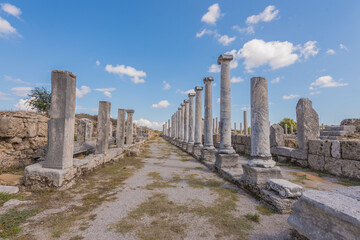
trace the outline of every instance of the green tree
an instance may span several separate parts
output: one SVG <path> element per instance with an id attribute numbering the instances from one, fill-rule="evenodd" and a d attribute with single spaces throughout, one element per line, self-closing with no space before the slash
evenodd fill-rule
<path id="1" fill-rule="evenodd" d="M 286 131 L 290 134 L 291 125 L 293 125 L 293 130 L 295 133 L 297 128 L 297 124 L 293 119 L 287 118 L 283 118 L 283 119 L 279 124 L 285 131 L 285 124 L 287 124 L 288 131 Z"/>
<path id="2" fill-rule="evenodd" d="M 37 87 L 33 89 L 29 95 L 28 93 L 29 98 L 28 102 L 32 109 L 34 109 L 38 112 L 45 113 L 47 114 L 50 108 L 51 104 L 51 92 L 48 92 L 44 87 L 38 88 L 40 87 Z"/>

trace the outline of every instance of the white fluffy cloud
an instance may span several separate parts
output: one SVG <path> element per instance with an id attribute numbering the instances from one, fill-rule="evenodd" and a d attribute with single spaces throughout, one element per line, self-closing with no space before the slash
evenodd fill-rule
<path id="1" fill-rule="evenodd" d="M 16 78 L 6 75 L 4 76 L 4 80 L 13 82 L 17 83 L 28 84 L 30 83 L 24 81 L 19 78 Z"/>
<path id="2" fill-rule="evenodd" d="M 219 70 L 221 70 L 219 65 L 215 64 L 212 64 L 209 68 L 208 72 L 211 73 L 216 73 L 221 71 Z"/>
<path id="3" fill-rule="evenodd" d="M 165 81 L 163 81 L 163 90 L 169 90 L 171 87 L 169 83 Z"/>
<path id="4" fill-rule="evenodd" d="M 333 49 L 328 49 L 326 52 L 327 54 L 332 55 L 336 53 Z"/>
<path id="5" fill-rule="evenodd" d="M 162 128 L 163 123 L 157 122 L 152 122 L 148 120 L 141 118 L 138 120 L 134 120 L 134 124 L 135 123 L 139 126 L 143 126 L 147 127 L 151 129 L 157 130 L 161 130 Z"/>
<path id="6" fill-rule="evenodd" d="M 280 78 L 279 77 L 275 77 L 277 78 L 271 80 L 271 83 L 274 84 L 279 83 L 280 82 Z"/>
<path id="7" fill-rule="evenodd" d="M 183 95 L 188 95 L 190 93 L 195 93 L 195 90 L 194 89 L 190 89 L 186 91 L 183 91 L 179 89 L 178 90 L 177 88 L 176 93 L 185 94 Z"/>
<path id="8" fill-rule="evenodd" d="M 103 92 L 105 96 L 109 97 L 110 99 L 112 96 L 111 92 L 117 89 L 115 88 L 99 88 L 94 90 L 98 91 Z"/>
<path id="9" fill-rule="evenodd" d="M 152 108 L 166 108 L 171 105 L 170 104 L 167 100 L 160 100 L 162 101 L 158 101 L 160 102 L 156 104 L 152 104 Z"/>
<path id="10" fill-rule="evenodd" d="M 330 76 L 328 74 L 327 76 L 323 76 L 318 78 L 315 82 L 312 82 L 310 86 L 310 90 L 314 90 L 316 88 L 323 88 L 334 87 L 338 87 L 347 86 L 348 84 L 349 83 L 337 82 Z"/>
<path id="11" fill-rule="evenodd" d="M 295 94 L 291 94 L 287 96 L 283 96 L 284 101 L 285 100 L 289 100 L 292 99 L 297 98 L 300 96 Z"/>
<path id="12" fill-rule="evenodd" d="M 237 83 L 242 82 L 245 80 L 240 77 L 232 77 L 231 79 L 231 83 Z"/>
<path id="13" fill-rule="evenodd" d="M 98 60 L 96 60 L 96 65 L 99 66 L 100 66 L 100 61 Z"/>
<path id="14" fill-rule="evenodd" d="M 36 110 L 32 108 L 29 104 L 29 99 L 20 99 L 14 106 L 16 110 L 25 111 L 32 112 L 36 112 Z"/>
<path id="15" fill-rule="evenodd" d="M 0 4 L 1 9 L 5 12 L 9 14 L 18 18 L 20 17 L 21 13 L 22 13 L 20 9 L 15 6 L 8 3 L 4 3 Z"/>
<path id="16" fill-rule="evenodd" d="M 223 35 L 218 38 L 218 43 L 219 41 L 222 45 L 227 46 L 237 38 L 235 37 L 230 37 L 227 35 Z"/>
<path id="17" fill-rule="evenodd" d="M 91 91 L 90 87 L 86 86 L 81 86 L 80 89 L 76 88 L 76 96 L 77 98 L 81 98 L 83 97 L 87 94 L 91 92 Z"/>
<path id="18" fill-rule="evenodd" d="M 11 89 L 15 95 L 25 97 L 23 96 L 28 96 L 28 95 L 33 88 L 31 87 L 14 87 L 16 88 L 11 88 Z"/>
<path id="19" fill-rule="evenodd" d="M 272 69 L 276 69 L 288 66 L 293 64 L 303 56 L 306 60 L 310 56 L 315 56 L 318 52 L 316 45 L 316 41 L 309 41 L 304 44 L 304 46 L 299 45 L 295 46 L 290 42 L 286 41 L 282 42 L 278 41 L 274 41 L 266 42 L 260 39 L 254 39 L 245 43 L 241 49 L 237 53 L 235 49 L 229 52 L 229 53 L 234 55 L 234 62 L 238 59 L 244 58 L 245 68 L 250 71 L 255 68 L 265 65 L 269 65 Z"/>
<path id="20" fill-rule="evenodd" d="M 299 46 L 301 54 L 302 55 L 306 58 L 304 59 L 308 59 L 309 56 L 314 56 L 318 54 L 319 50 L 316 46 L 317 41 L 309 41 L 305 43 L 303 47 Z"/>
<path id="21" fill-rule="evenodd" d="M 341 43 L 342 44 L 339 44 L 340 49 L 342 49 L 348 51 L 347 45 L 346 47 L 345 45 Z"/>
<path id="22" fill-rule="evenodd" d="M 279 12 L 279 10 L 276 10 L 276 7 L 272 5 L 270 5 L 266 7 L 264 11 L 257 15 L 253 15 L 248 17 L 246 21 L 247 24 L 256 24 L 260 22 L 269 22 L 273 20 L 276 17 Z"/>
<path id="23" fill-rule="evenodd" d="M 251 25 L 244 28 L 239 27 L 238 25 L 234 25 L 232 28 L 236 30 L 240 33 L 253 34 L 255 33 L 254 26 Z"/>
<path id="24" fill-rule="evenodd" d="M 136 84 L 141 83 L 145 83 L 145 80 L 142 78 L 146 77 L 146 73 L 145 72 L 141 70 L 137 70 L 134 68 L 130 66 L 120 65 L 113 66 L 109 64 L 107 65 L 106 65 L 105 69 L 107 72 L 119 75 L 121 77 L 125 75 L 129 76 L 134 83 Z"/>
<path id="25" fill-rule="evenodd" d="M 208 12 L 202 16 L 201 21 L 206 23 L 209 24 L 216 24 L 216 21 L 221 17 L 221 13 L 220 8 L 218 3 L 215 3 L 208 8 Z"/>
<path id="26" fill-rule="evenodd" d="M 11 35 L 19 35 L 14 27 L 6 20 L 0 17 L 0 38 L 6 38 Z"/>
<path id="27" fill-rule="evenodd" d="M 310 95 L 315 95 L 320 94 L 320 91 L 316 91 L 314 92 L 310 92 Z"/>

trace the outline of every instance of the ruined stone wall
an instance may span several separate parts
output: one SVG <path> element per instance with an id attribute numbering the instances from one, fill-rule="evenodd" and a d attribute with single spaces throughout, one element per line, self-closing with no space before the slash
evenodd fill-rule
<path id="1" fill-rule="evenodd" d="M 251 154 L 251 136 L 247 136 L 238 134 L 230 136 L 232 137 L 232 143 L 233 147 L 238 154 L 242 154 L 249 155 Z"/>
<path id="2" fill-rule="evenodd" d="M 308 147 L 308 151 L 280 146 L 271 148 L 271 153 L 278 162 L 287 162 L 325 172 L 338 176 L 354 178 L 360 179 L 360 141 L 346 140 L 309 140 Z"/>
<path id="3" fill-rule="evenodd" d="M 47 122 L 49 118 L 43 115 L 35 113 L 17 111 L 15 112 L 0 112 L 0 169 L 23 167 L 30 164 L 43 154 L 47 141 Z"/>

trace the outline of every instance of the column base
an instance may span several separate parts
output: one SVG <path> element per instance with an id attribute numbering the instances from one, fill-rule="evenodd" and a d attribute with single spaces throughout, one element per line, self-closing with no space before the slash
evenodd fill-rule
<path id="1" fill-rule="evenodd" d="M 215 163 L 215 158 L 216 150 L 213 146 L 213 148 L 207 148 L 203 147 L 201 151 L 201 155 L 200 159 L 203 161 L 211 163 Z"/>
<path id="2" fill-rule="evenodd" d="M 194 143 L 187 143 L 186 150 L 189 154 L 192 154 L 194 145 Z"/>
<path id="3" fill-rule="evenodd" d="M 276 166 L 276 162 L 274 160 L 273 161 L 271 156 L 267 158 L 255 157 L 253 157 L 251 156 L 248 163 L 246 164 L 252 167 L 267 168 L 272 168 Z"/>
<path id="4" fill-rule="evenodd" d="M 200 158 L 201 154 L 201 151 L 203 147 L 203 145 L 195 145 L 194 144 L 192 153 L 196 158 Z"/>
<path id="5" fill-rule="evenodd" d="M 180 145 L 183 150 L 186 150 L 187 142 L 182 142 L 181 145 Z"/>
<path id="6" fill-rule="evenodd" d="M 270 179 L 282 179 L 281 171 L 279 167 L 267 168 L 254 167 L 247 164 L 242 164 L 243 172 L 242 180 L 245 184 L 246 185 L 252 186 L 253 188 L 262 189 L 266 187 L 266 182 Z"/>
<path id="7" fill-rule="evenodd" d="M 218 168 L 226 168 L 239 167 L 239 155 L 235 153 L 225 154 L 217 152 L 215 155 L 216 157 L 215 167 Z"/>

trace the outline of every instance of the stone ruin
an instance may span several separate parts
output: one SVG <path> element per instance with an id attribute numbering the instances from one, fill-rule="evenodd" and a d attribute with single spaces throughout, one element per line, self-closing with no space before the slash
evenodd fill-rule
<path id="1" fill-rule="evenodd" d="M 288 219 L 289 224 L 293 227 L 300 238 L 319 239 L 357 239 L 360 235 L 360 187 L 345 187 L 332 192 L 311 190 L 303 191 L 302 187 L 283 179 L 280 168 L 276 166 L 277 162 L 296 164 L 336 175 L 360 179 L 360 141 L 320 139 L 320 128 L 318 115 L 312 106 L 312 102 L 306 98 L 301 98 L 296 106 L 297 126 L 297 131 L 295 135 L 291 124 L 289 133 L 277 124 L 269 125 L 269 113 L 267 79 L 260 77 L 251 78 L 251 131 L 247 124 L 247 112 L 244 110 L 244 132 L 241 123 L 239 133 L 234 125 L 234 130 L 231 129 L 230 64 L 233 55 L 222 54 L 218 59 L 218 63 L 221 67 L 220 122 L 212 117 L 212 85 L 213 77 L 204 78 L 205 97 L 204 104 L 204 130 L 202 139 L 200 135 L 202 107 L 201 92 L 203 88 L 199 86 L 195 87 L 195 94 L 196 102 L 194 115 L 193 95 L 189 95 L 189 100 L 185 100 L 163 127 L 163 137 L 170 142 L 194 157 L 229 181 L 239 186 L 259 198 L 271 207 L 282 213 L 292 213 Z M 241 165 L 238 154 L 250 155 L 248 162 Z M 356 121 L 349 120 L 344 122 L 339 130 L 356 128 L 346 126 Z M 195 128 L 195 139 L 193 139 L 193 132 Z"/>
<path id="2" fill-rule="evenodd" d="M 147 131 L 137 131 L 137 126 L 133 124 L 133 118 L 134 110 L 130 110 L 118 109 L 117 130 L 113 132 L 110 116 L 111 106 L 111 102 L 100 101 L 97 125 L 97 134 L 95 142 L 92 137 L 93 131 L 93 123 L 91 120 L 82 118 L 77 121 L 77 138 L 74 143 L 75 127 L 76 76 L 68 71 L 53 70 L 51 75 L 52 97 L 52 102 L 50 110 L 50 119 L 48 122 L 47 135 L 48 135 L 46 156 L 44 161 L 30 165 L 25 168 L 24 184 L 28 187 L 33 188 L 46 188 L 51 187 L 64 189 L 72 185 L 78 176 L 85 172 L 92 170 L 111 160 L 116 160 L 131 152 L 135 154 L 140 150 L 140 146 L 152 135 Z M 79 153 L 86 153 L 85 158 L 73 158 Z M 0 118 L 0 121 L 6 121 L 6 119 Z M 127 117 L 125 122 L 126 113 Z"/>

